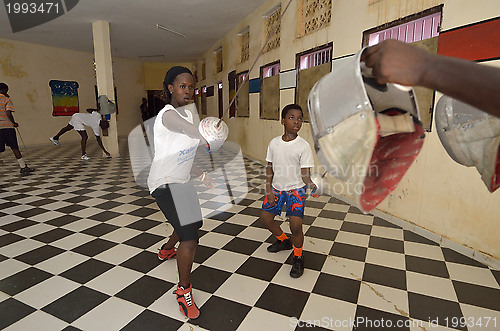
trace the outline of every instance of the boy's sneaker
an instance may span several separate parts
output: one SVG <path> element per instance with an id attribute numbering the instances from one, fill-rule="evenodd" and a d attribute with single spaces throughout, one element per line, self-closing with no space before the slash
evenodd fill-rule
<path id="1" fill-rule="evenodd" d="M 60 145 L 59 141 L 55 139 L 52 137 L 49 138 L 49 139 L 54 145 L 59 146 L 60 146 Z"/>
<path id="2" fill-rule="evenodd" d="M 87 156 L 87 154 L 83 154 L 81 157 L 82 160 L 87 161 L 91 159 L 89 158 L 91 157 Z"/>
<path id="3" fill-rule="evenodd" d="M 35 171 L 35 169 L 31 168 L 30 168 L 26 165 L 25 167 L 20 169 L 20 174 L 24 176 L 25 175 L 31 174 L 30 173 Z"/>
<path id="4" fill-rule="evenodd" d="M 301 277 L 304 271 L 304 260 L 303 256 L 294 256 L 292 266 L 290 273 L 290 276 L 293 278 L 297 278 Z"/>
<path id="5" fill-rule="evenodd" d="M 179 303 L 179 309 L 182 314 L 191 319 L 195 319 L 199 317 L 200 313 L 199 309 L 194 302 L 192 294 L 192 284 L 186 289 L 178 285 L 176 290 L 172 293 L 176 294 L 178 305 Z"/>
<path id="6" fill-rule="evenodd" d="M 176 248 L 174 247 L 170 249 L 164 249 L 166 243 L 162 245 L 162 246 L 159 250 L 158 255 L 158 259 L 162 261 L 172 259 L 176 257 Z"/>
<path id="7" fill-rule="evenodd" d="M 268 251 L 274 253 L 284 250 L 288 250 L 292 249 L 292 245 L 293 247 L 291 240 L 288 238 L 282 241 L 278 240 L 269 246 L 267 248 Z"/>

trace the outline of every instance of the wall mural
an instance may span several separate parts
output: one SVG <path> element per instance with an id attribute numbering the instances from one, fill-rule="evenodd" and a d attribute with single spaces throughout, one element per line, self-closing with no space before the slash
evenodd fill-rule
<path id="1" fill-rule="evenodd" d="M 79 112 L 79 108 L 78 91 L 79 83 L 72 81 L 67 81 L 51 80 L 48 85 L 51 87 L 53 104 L 53 116 L 70 116 L 74 114 Z"/>

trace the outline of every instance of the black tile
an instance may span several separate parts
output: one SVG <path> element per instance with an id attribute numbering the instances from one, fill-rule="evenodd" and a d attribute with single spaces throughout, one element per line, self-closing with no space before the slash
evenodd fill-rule
<path id="1" fill-rule="evenodd" d="M 318 227 L 312 226 L 309 228 L 305 234 L 306 236 L 311 237 L 328 240 L 334 241 L 338 233 L 338 231 L 337 230 Z"/>
<path id="2" fill-rule="evenodd" d="M 447 262 L 450 262 L 462 264 L 478 267 L 484 268 L 488 268 L 487 266 L 475 260 L 468 257 L 448 248 L 442 247 L 442 250 L 444 258 Z"/>
<path id="3" fill-rule="evenodd" d="M 337 242 L 335 242 L 332 247 L 329 254 L 330 255 L 346 258 L 363 262 L 365 261 L 366 257 L 367 248 L 363 247 L 355 246 Z"/>
<path id="4" fill-rule="evenodd" d="M 469 283 L 452 280 L 459 303 L 464 303 L 497 311 L 500 311 L 500 290 L 492 288 Z"/>
<path id="5" fill-rule="evenodd" d="M 393 239 L 371 236 L 369 240 L 369 247 L 398 253 L 404 254 L 404 242 L 402 241 Z"/>
<path id="6" fill-rule="evenodd" d="M 316 219 L 316 217 L 305 215 L 304 216 L 302 222 L 303 225 L 311 225 Z"/>
<path id="7" fill-rule="evenodd" d="M 228 331 L 232 331 L 236 330 L 251 309 L 251 307 L 232 301 L 221 298 L 213 295 L 201 308 L 200 313 L 200 317 L 195 320 L 191 320 L 190 323 L 197 325 L 207 330 Z"/>
<path id="8" fill-rule="evenodd" d="M 21 205 L 21 204 L 10 201 L 8 202 L 0 203 L 0 210 L 2 210 L 13 207 Z"/>
<path id="9" fill-rule="evenodd" d="M 294 317 L 299 317 L 301 314 L 309 297 L 309 293 L 294 289 L 270 283 L 255 305 L 257 307 L 277 313 L 287 316 Z"/>
<path id="10" fill-rule="evenodd" d="M 327 258 L 327 255 L 303 250 L 304 263 L 305 269 L 309 269 L 319 271 L 321 271 L 325 262 Z M 285 262 L 287 264 L 292 264 L 294 255 L 292 251 Z"/>
<path id="11" fill-rule="evenodd" d="M 231 273 L 202 265 L 197 268 L 191 273 L 191 282 L 194 288 L 199 289 L 206 292 L 213 293 L 231 276 Z"/>
<path id="12" fill-rule="evenodd" d="M 226 203 L 211 201 L 207 201 L 199 205 L 203 208 L 210 209 L 214 210 L 224 206 Z"/>
<path id="13" fill-rule="evenodd" d="M 208 218 L 221 221 L 225 221 L 235 215 L 235 214 L 236 213 L 215 211 L 215 212 L 210 213 L 206 218 Z"/>
<path id="14" fill-rule="evenodd" d="M 499 286 L 500 286 L 500 270 L 490 270 L 495 278 Z"/>
<path id="15" fill-rule="evenodd" d="M 81 219 L 81 218 L 76 216 L 70 215 L 65 215 L 58 217 L 45 222 L 44 223 L 60 227 L 71 223 Z"/>
<path id="16" fill-rule="evenodd" d="M 155 202 L 155 200 L 151 198 L 142 198 L 135 200 L 127 203 L 130 204 L 138 206 L 146 206 L 150 204 Z"/>
<path id="17" fill-rule="evenodd" d="M 115 230 L 120 228 L 119 226 L 111 225 L 112 224 L 101 223 L 89 228 L 82 231 L 80 232 L 82 233 L 98 237 L 102 236 Z"/>
<path id="18" fill-rule="evenodd" d="M 63 194 L 67 194 L 65 192 L 61 192 L 53 191 L 52 192 L 42 193 L 44 194 L 39 194 L 38 197 L 50 198 L 53 197 L 59 196 Z M 74 193 L 73 191 L 72 193 Z"/>
<path id="19" fill-rule="evenodd" d="M 347 301 L 353 303 L 357 303 L 360 287 L 361 282 L 359 281 L 337 276 L 321 273 L 317 280 L 312 292 L 318 294 L 332 298 L 338 299 L 343 301 Z"/>
<path id="20" fill-rule="evenodd" d="M 95 290 L 82 286 L 60 298 L 48 305 L 42 308 L 41 310 L 54 316 L 69 323 L 71 323 L 91 310 L 109 298 L 109 296 Z"/>
<path id="21" fill-rule="evenodd" d="M 146 273 L 158 266 L 158 264 L 162 262 L 158 259 L 157 254 L 147 251 L 143 251 L 120 264 L 121 266 L 141 272 Z M 175 261 L 167 261 L 164 263 L 170 263 Z"/>
<path id="22" fill-rule="evenodd" d="M 56 202 L 59 200 L 49 199 L 44 199 L 46 198 L 34 201 L 27 203 L 27 205 L 39 207 L 45 205 Z"/>
<path id="23" fill-rule="evenodd" d="M 30 195 L 24 194 L 12 194 L 14 195 L 5 196 L 1 198 L 5 200 L 12 201 L 19 200 L 28 197 L 30 197 Z M 16 203 L 16 205 L 20 205 L 18 204 Z M 5 206 L 4 208 L 6 208 Z"/>
<path id="24" fill-rule="evenodd" d="M 161 224 L 163 223 L 159 221 L 157 221 L 146 219 L 142 219 L 125 226 L 128 228 L 135 229 L 141 231 L 146 231 L 152 228 Z"/>
<path id="25" fill-rule="evenodd" d="M 9 258 L 1 254 L 0 255 L 0 263 L 4 261 L 9 259 Z"/>
<path id="26" fill-rule="evenodd" d="M 267 228 L 260 219 L 261 218 L 257 218 L 256 221 L 251 224 L 251 227 L 255 227 L 264 229 L 268 229 Z"/>
<path id="27" fill-rule="evenodd" d="M 37 222 L 26 219 L 21 220 L 17 221 L 7 224 L 1 226 L 0 229 L 10 232 L 12 232 L 28 227 L 39 223 Z M 1 238 L 0 236 L 0 240 L 1 242 Z"/>
<path id="28" fill-rule="evenodd" d="M 364 213 L 358 208 L 354 206 L 350 206 L 350 207 L 348 211 L 350 213 L 365 215 L 367 214 Z M 370 215 L 369 213 L 368 215 Z"/>
<path id="29" fill-rule="evenodd" d="M 201 264 L 210 257 L 218 251 L 217 249 L 210 247 L 199 245 L 198 245 L 196 249 L 195 257 L 194 258 L 194 262 Z"/>
<path id="30" fill-rule="evenodd" d="M 19 241 L 26 239 L 26 238 L 13 233 L 7 233 L 7 234 L 0 236 L 0 247 L 6 246 L 16 242 Z"/>
<path id="31" fill-rule="evenodd" d="M 371 233 L 372 226 L 364 224 L 356 223 L 354 222 L 344 221 L 340 229 L 341 231 L 345 231 L 355 233 L 361 234 L 370 235 Z"/>
<path id="32" fill-rule="evenodd" d="M 61 276 L 79 283 L 84 284 L 97 277 L 114 267 L 114 265 L 101 261 L 93 259 L 90 259 L 60 274 Z"/>
<path id="33" fill-rule="evenodd" d="M 89 197 L 80 195 L 78 196 L 63 200 L 63 201 L 71 203 L 75 203 L 76 204 L 93 198 Z"/>
<path id="34" fill-rule="evenodd" d="M 305 201 L 305 208 L 309 208 L 308 207 L 312 208 L 323 209 L 325 207 L 326 203 L 324 202 L 316 201 L 309 199 Z"/>
<path id="35" fill-rule="evenodd" d="M 153 234 L 147 233 L 142 233 L 124 242 L 124 244 L 139 248 L 144 249 L 148 248 L 157 243 L 164 240 L 165 239 L 164 237 Z"/>
<path id="36" fill-rule="evenodd" d="M 15 215 L 23 218 L 27 218 L 42 214 L 47 212 L 50 211 L 42 208 L 32 208 L 27 210 L 26 210 L 13 214 Z"/>
<path id="37" fill-rule="evenodd" d="M 124 204 L 113 201 L 108 201 L 94 206 L 93 207 L 101 209 L 108 210 L 109 210 Z"/>
<path id="38" fill-rule="evenodd" d="M 176 330 L 178 329 L 185 323 L 146 309 L 129 323 L 120 330 L 123 331 L 129 331 L 144 330 L 153 331 Z"/>
<path id="39" fill-rule="evenodd" d="M 113 242 L 112 242 L 98 238 L 96 238 L 96 239 L 72 249 L 72 251 L 88 256 L 92 257 L 101 253 L 118 244 Z"/>
<path id="40" fill-rule="evenodd" d="M 110 200 L 114 200 L 124 196 L 123 194 L 113 193 L 109 193 L 98 197 L 101 199 Z M 72 193 L 74 193 L 73 191 Z"/>
<path id="41" fill-rule="evenodd" d="M 53 276 L 52 274 L 46 272 L 36 268 L 31 267 L 1 280 L 0 281 L 0 291 L 8 294 L 9 295 L 13 296 Z"/>
<path id="42" fill-rule="evenodd" d="M 246 208 L 240 211 L 239 214 L 248 215 L 253 216 L 260 217 L 261 213 L 261 209 L 260 208 L 250 207 L 246 207 Z"/>
<path id="43" fill-rule="evenodd" d="M 90 194 L 90 195 L 96 191 L 89 189 L 82 189 L 74 191 L 73 191 L 70 193 L 81 196 L 87 194 L 91 193 Z"/>
<path id="44" fill-rule="evenodd" d="M 67 206 L 58 209 L 56 210 L 55 211 L 68 214 L 77 212 L 84 209 L 88 208 L 87 206 L 77 205 L 79 204 L 75 204 Z"/>
<path id="45" fill-rule="evenodd" d="M 356 312 L 354 319 L 356 322 L 352 330 L 360 331 L 363 330 L 368 330 L 372 331 L 377 330 L 410 330 L 409 324 L 411 323 L 408 318 L 401 315 L 392 314 L 390 313 L 362 306 L 358 306 Z"/>
<path id="46" fill-rule="evenodd" d="M 43 233 L 42 233 L 31 238 L 32 239 L 40 241 L 40 242 L 49 243 L 56 241 L 63 238 L 71 235 L 75 233 L 75 232 L 68 230 L 60 228 L 56 228 Z"/>
<path id="47" fill-rule="evenodd" d="M 449 274 L 445 262 L 424 258 L 406 255 L 405 257 L 406 265 L 406 270 L 420 273 L 430 275 L 446 278 L 449 278 Z"/>
<path id="48" fill-rule="evenodd" d="M 241 225 L 230 223 L 223 223 L 218 226 L 212 230 L 212 232 L 230 235 L 232 236 L 236 236 L 237 235 L 244 230 L 245 230 L 246 227 Z"/>
<path id="49" fill-rule="evenodd" d="M 146 275 L 145 275 L 136 281 L 125 288 L 115 295 L 115 296 L 129 301 L 140 305 L 144 307 L 147 307 L 160 297 L 166 292 L 172 288 L 175 284 L 167 281 Z M 175 300 L 175 296 L 172 294 L 172 300 Z"/>
<path id="50" fill-rule="evenodd" d="M 238 237 L 234 238 L 222 248 L 222 249 L 226 250 L 243 254 L 250 255 L 261 245 L 261 242 L 259 242 L 242 238 L 236 238 Z"/>
<path id="51" fill-rule="evenodd" d="M 295 326 L 297 327 L 293 330 L 296 331 L 309 331 L 314 330 L 323 331 L 327 331 L 330 329 L 326 329 L 319 326 L 320 325 L 330 326 L 331 324 L 330 320 L 328 320 L 325 325 L 325 321 L 309 321 L 311 320 L 305 321 L 300 320 L 296 319 L 298 320 L 291 320 L 290 324 L 292 327 Z"/>
<path id="52" fill-rule="evenodd" d="M 90 219 L 104 222 L 119 216 L 123 214 L 121 214 L 116 212 L 109 211 L 105 211 L 88 217 Z"/>
<path id="53" fill-rule="evenodd" d="M 375 216 L 373 220 L 373 225 L 386 227 L 393 228 L 402 229 L 401 227 L 391 223 L 379 217 L 377 217 Z"/>
<path id="54" fill-rule="evenodd" d="M 400 270 L 392 268 L 366 263 L 365 265 L 362 280 L 368 282 L 386 286 L 403 290 L 407 290 L 406 278 L 406 274 L 405 270 Z"/>
<path id="55" fill-rule="evenodd" d="M 318 217 L 333 219 L 340 220 L 344 220 L 346 215 L 346 213 L 345 212 L 341 212 L 328 210 L 323 210 L 319 213 Z"/>
<path id="56" fill-rule="evenodd" d="M 421 236 L 412 232 L 407 230 L 403 230 L 404 238 L 405 241 L 415 242 L 417 243 L 421 243 L 429 245 L 439 246 L 439 244 L 435 242 Z"/>
<path id="57" fill-rule="evenodd" d="M 3 329 L 27 316 L 37 310 L 36 309 L 21 302 L 13 298 L 8 298 L 0 303 L 0 329 Z"/>
<path id="58" fill-rule="evenodd" d="M 241 200 L 236 204 L 244 206 L 248 206 L 256 201 L 253 200 L 244 198 L 244 199 Z"/>
<path id="59" fill-rule="evenodd" d="M 82 330 L 70 325 L 67 326 L 67 327 L 61 330 L 62 331 L 82 331 Z"/>
<path id="60" fill-rule="evenodd" d="M 411 318 L 428 322 L 429 321 L 433 322 L 442 326 L 451 327 L 451 322 L 454 318 L 459 321 L 463 317 L 460 306 L 457 302 L 454 302 L 411 292 L 408 292 L 409 313 Z M 453 328 L 458 328 L 461 330 L 467 330 L 467 328 L 459 328 L 461 325 L 457 325 Z"/>
<path id="61" fill-rule="evenodd" d="M 64 252 L 65 250 L 55 247 L 49 245 L 45 245 L 29 251 L 20 255 L 14 257 L 15 259 L 26 263 L 32 265 L 34 265 L 43 261 L 51 258 Z"/>

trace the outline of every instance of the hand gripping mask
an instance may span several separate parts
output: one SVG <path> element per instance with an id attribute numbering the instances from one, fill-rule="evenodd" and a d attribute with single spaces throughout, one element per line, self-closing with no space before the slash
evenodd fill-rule
<path id="1" fill-rule="evenodd" d="M 369 212 L 385 199 L 395 188 L 413 162 L 420 151 L 425 137 L 413 89 L 395 84 L 377 84 L 370 71 L 360 60 L 362 50 L 356 55 L 338 60 L 334 63 L 332 72 L 320 79 L 311 90 L 308 99 L 308 108 L 310 115 L 315 150 L 321 163 L 330 174 L 345 182 L 348 195 L 354 198 L 354 203 L 364 212 Z"/>
<path id="2" fill-rule="evenodd" d="M 500 185 L 500 119 L 490 115 L 478 109 L 447 96 L 442 96 L 438 102 L 436 108 L 436 124 L 438 135 L 444 148 L 453 160 L 462 165 L 469 167 L 474 166 L 481 175 L 483 181 L 490 192 L 494 192 Z"/>

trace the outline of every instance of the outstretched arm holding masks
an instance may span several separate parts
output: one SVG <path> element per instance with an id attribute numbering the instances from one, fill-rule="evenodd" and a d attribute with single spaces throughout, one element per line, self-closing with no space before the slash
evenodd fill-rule
<path id="1" fill-rule="evenodd" d="M 365 50 L 361 57 L 367 67 L 372 68 L 372 73 L 379 84 L 396 83 L 409 86 L 422 86 L 435 90 L 480 109 L 494 116 L 500 117 L 500 95 L 499 91 L 500 81 L 500 68 L 495 68 L 490 66 L 480 65 L 473 62 L 445 56 L 435 55 L 411 45 L 394 40 L 386 40 Z"/>

